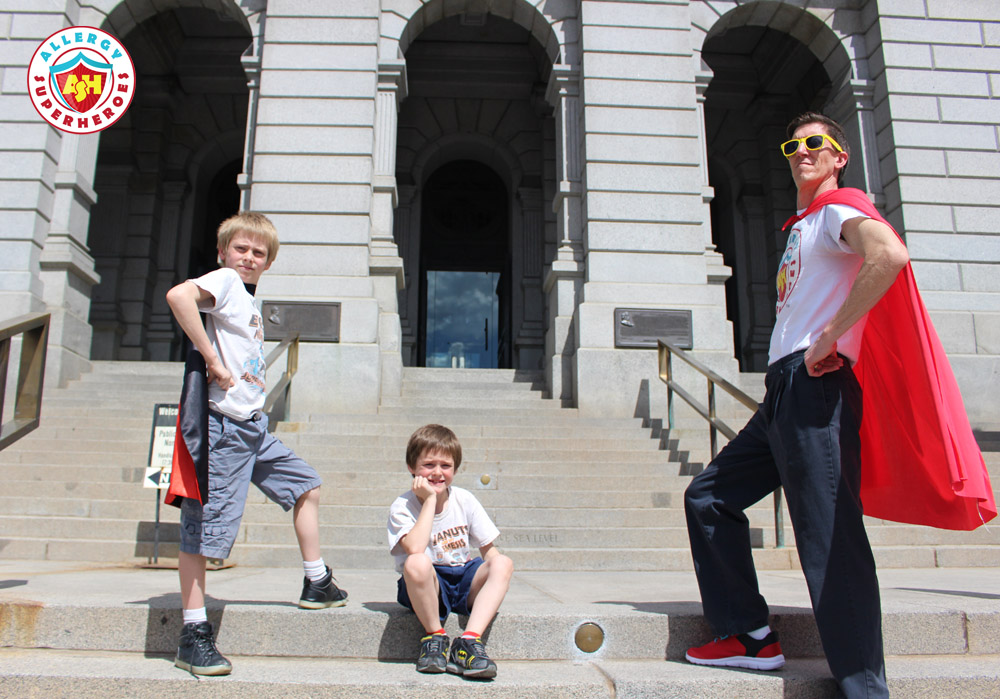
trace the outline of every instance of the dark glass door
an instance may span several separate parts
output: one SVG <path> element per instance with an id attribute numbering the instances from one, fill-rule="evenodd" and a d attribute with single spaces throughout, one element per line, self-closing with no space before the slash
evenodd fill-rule
<path id="1" fill-rule="evenodd" d="M 500 273 L 494 272 L 427 270 L 425 281 L 427 293 L 426 300 L 426 329 L 425 366 L 432 367 L 471 368 L 498 368 L 499 310 L 498 287 Z"/>

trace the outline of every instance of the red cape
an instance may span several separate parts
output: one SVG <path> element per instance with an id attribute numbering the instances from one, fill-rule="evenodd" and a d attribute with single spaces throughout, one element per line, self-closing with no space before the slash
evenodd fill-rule
<path id="1" fill-rule="evenodd" d="M 983 457 L 973 435 L 954 374 L 917 289 L 911 268 L 908 263 L 889 290 L 868 314 L 859 355 L 854 370 L 863 390 L 861 498 L 865 515 L 886 520 L 958 530 L 971 530 L 997 516 L 997 508 Z M 889 226 L 862 190 L 842 187 L 819 195 L 801 216 L 793 216 L 782 229 L 827 204 L 846 204 Z"/>

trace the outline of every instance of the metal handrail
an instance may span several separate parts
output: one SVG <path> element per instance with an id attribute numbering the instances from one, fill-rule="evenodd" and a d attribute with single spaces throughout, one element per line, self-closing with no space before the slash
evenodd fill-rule
<path id="1" fill-rule="evenodd" d="M 8 370 L 12 337 L 23 335 L 22 339 L 15 397 L 15 406 L 13 418 L 0 426 L 0 451 L 39 426 L 45 368 L 48 332 L 50 323 L 50 313 L 36 313 L 19 316 L 0 324 L 0 420 L 2 418 L 5 401 Z"/>
<path id="2" fill-rule="evenodd" d="M 286 418 L 290 411 L 290 395 L 292 379 L 297 371 L 299 343 L 299 335 L 297 334 L 281 341 L 268 355 L 265 359 L 265 366 L 270 367 L 287 349 L 286 368 L 279 380 L 268 393 L 262 411 L 268 415 L 269 426 L 272 430 L 274 424 Z"/>
<path id="3" fill-rule="evenodd" d="M 681 349 L 670 343 L 658 340 L 658 353 L 659 377 L 666 385 L 668 390 L 668 428 L 674 430 L 674 411 L 673 394 L 677 394 L 700 415 L 710 423 L 710 434 L 711 452 L 713 460 L 718 455 L 717 432 L 721 432 L 731 441 L 737 433 L 716 415 L 716 386 L 721 388 L 752 411 L 758 410 L 758 402 Z M 708 406 L 703 405 L 672 379 L 672 355 L 677 356 L 707 378 Z M 784 534 L 782 500 L 782 490 L 780 486 L 774 492 L 775 541 L 778 549 L 784 547 Z"/>

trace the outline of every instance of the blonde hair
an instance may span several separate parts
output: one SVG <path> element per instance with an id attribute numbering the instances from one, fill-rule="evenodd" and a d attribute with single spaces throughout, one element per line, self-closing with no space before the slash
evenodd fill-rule
<path id="1" fill-rule="evenodd" d="M 409 439 L 406 449 L 406 462 L 409 468 L 413 468 L 424 453 L 440 451 L 452 457 L 456 473 L 461 463 L 462 455 L 461 444 L 453 431 L 446 427 L 436 424 L 428 424 L 416 430 Z"/>
<path id="2" fill-rule="evenodd" d="M 276 257 L 279 247 L 278 235 L 275 226 L 264 214 L 250 211 L 241 211 L 222 222 L 218 228 L 217 239 L 217 245 L 220 252 L 227 250 L 232 239 L 237 233 L 244 233 L 261 239 L 265 242 L 268 252 L 268 263 L 272 262 Z"/>

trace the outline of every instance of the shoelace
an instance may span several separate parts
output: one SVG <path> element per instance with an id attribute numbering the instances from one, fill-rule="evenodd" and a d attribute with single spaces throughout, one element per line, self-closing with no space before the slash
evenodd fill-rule
<path id="1" fill-rule="evenodd" d="M 471 641 L 471 645 L 472 655 L 476 657 L 482 658 L 487 657 L 485 647 L 481 641 L 478 637 L 477 639 Z"/>
<path id="2" fill-rule="evenodd" d="M 198 650 L 211 657 L 219 656 L 220 655 L 215 647 L 213 639 L 210 633 L 204 633 L 197 630 L 193 635 L 193 641 L 195 646 Z"/>
<path id="3" fill-rule="evenodd" d="M 443 654 L 444 650 L 444 636 L 438 634 L 434 634 L 428 637 L 425 637 L 425 650 L 428 655 Z"/>

